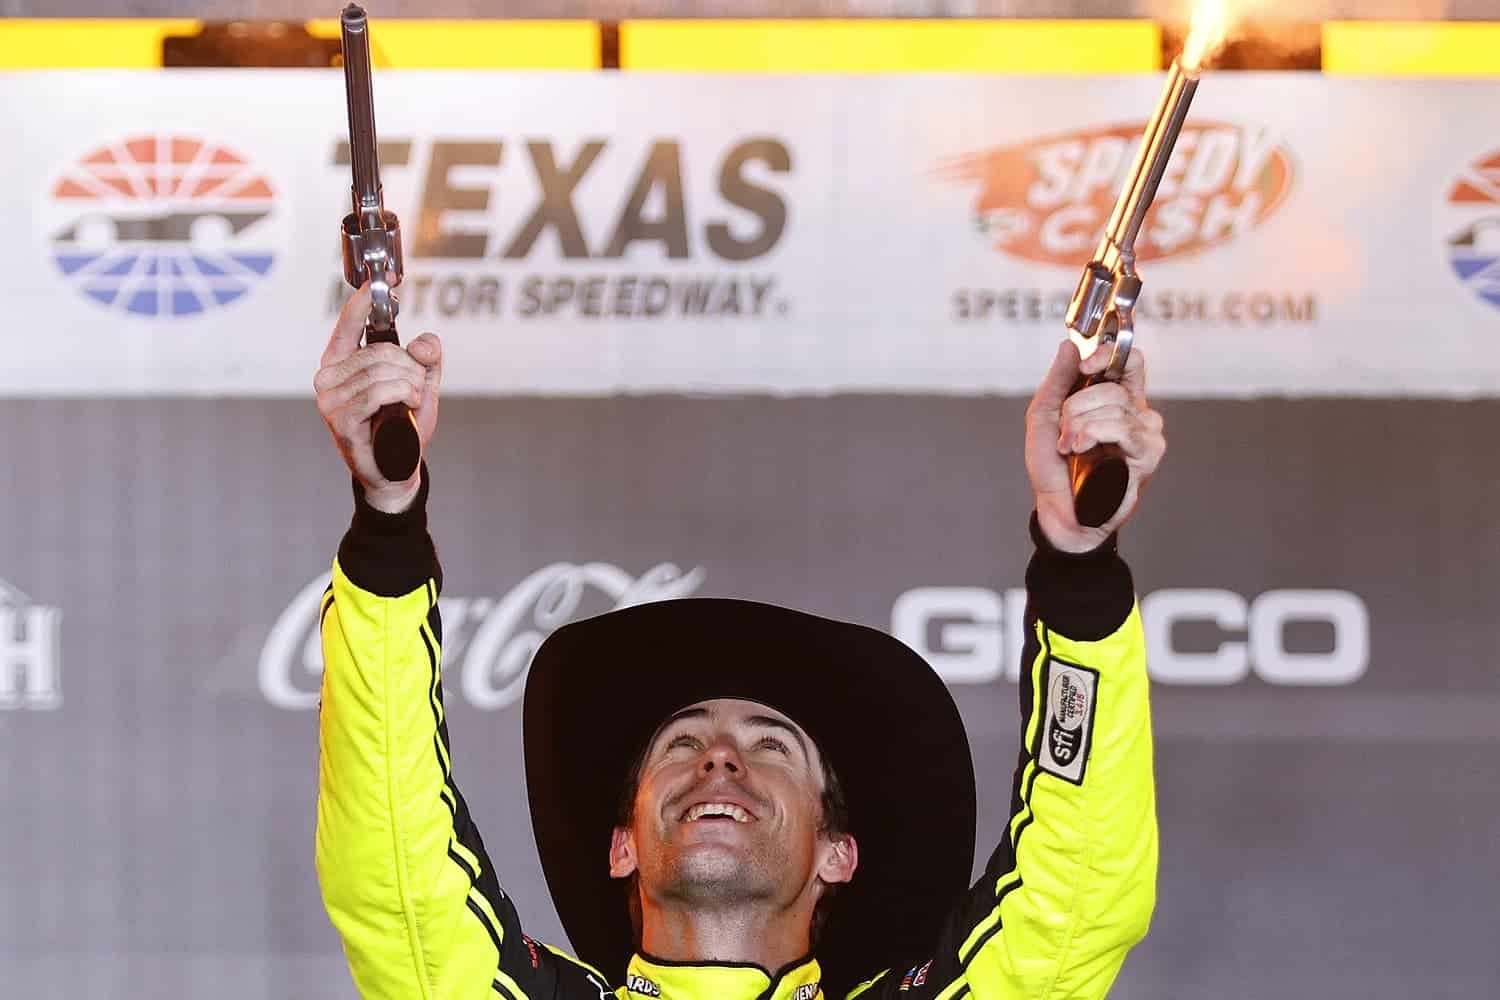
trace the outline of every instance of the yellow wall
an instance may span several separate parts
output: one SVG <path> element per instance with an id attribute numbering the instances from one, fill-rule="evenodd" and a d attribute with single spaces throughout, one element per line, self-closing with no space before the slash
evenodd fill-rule
<path id="1" fill-rule="evenodd" d="M 873 73 L 940 72 L 1042 74 L 1101 74 L 1150 72 L 1160 68 L 1161 39 L 1159 25 L 1146 21 L 948 20 L 663 20 L 620 23 L 620 61 L 621 69 L 745 73 Z"/>
<path id="2" fill-rule="evenodd" d="M 889 73 L 922 72 L 1048 74 L 1109 74 L 1151 72 L 1161 67 L 1161 28 L 1148 20 L 947 20 L 637 20 L 619 24 L 620 67 L 629 70 L 748 73 Z M 601 24 L 593 21 L 376 19 L 372 24 L 372 55 L 380 68 L 480 68 L 592 70 L 601 66 Z M 1500 77 L 1500 22 L 1361 22 L 1330 22 L 1322 26 L 1323 71 L 1332 75 Z M 0 69 L 57 68 L 159 68 L 164 37 L 196 33 L 201 23 L 191 19 L 0 19 Z M 308 21 L 309 31 L 322 37 L 338 37 L 336 19 Z"/>
<path id="3" fill-rule="evenodd" d="M 1329 22 L 1322 27 L 1323 68 L 1325 73 L 1345 75 L 1446 77 L 1451 76 L 1500 76 L 1500 22 Z"/>

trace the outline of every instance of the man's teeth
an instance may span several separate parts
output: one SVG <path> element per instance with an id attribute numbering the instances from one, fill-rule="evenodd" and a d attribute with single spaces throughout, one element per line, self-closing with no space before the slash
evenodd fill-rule
<path id="1" fill-rule="evenodd" d="M 748 823 L 751 817 L 743 808 L 730 804 L 715 803 L 713 804 L 700 804 L 693 807 L 686 814 L 685 821 L 690 822 L 706 816 L 723 816 L 728 817 L 739 823 Z"/>

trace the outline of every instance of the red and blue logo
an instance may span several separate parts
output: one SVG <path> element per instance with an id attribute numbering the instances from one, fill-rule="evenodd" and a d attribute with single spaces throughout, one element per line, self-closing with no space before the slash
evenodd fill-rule
<path id="1" fill-rule="evenodd" d="M 89 299 L 117 312 L 154 317 L 193 316 L 224 307 L 246 295 L 271 269 L 274 257 L 261 230 L 273 210 L 274 192 L 267 178 L 235 150 L 199 137 L 159 134 L 134 136 L 99 147 L 62 171 L 52 190 L 54 206 L 68 221 L 53 234 L 53 255 L 60 272 Z"/>
<path id="2" fill-rule="evenodd" d="M 1450 214 L 1458 220 L 1458 227 L 1447 240 L 1450 264 L 1457 277 L 1482 299 L 1500 309 L 1500 150 L 1486 155 L 1462 172 L 1452 185 L 1447 196 Z"/>

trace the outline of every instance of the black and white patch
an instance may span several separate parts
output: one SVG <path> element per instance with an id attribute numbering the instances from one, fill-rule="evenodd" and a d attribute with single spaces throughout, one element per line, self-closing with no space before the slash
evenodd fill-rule
<path id="1" fill-rule="evenodd" d="M 660 997 L 661 993 L 658 985 L 653 981 L 645 977 L 633 973 L 628 976 L 626 986 L 627 990 L 634 993 L 650 997 Z"/>
<path id="2" fill-rule="evenodd" d="M 1052 658 L 1047 661 L 1043 687 L 1045 698 L 1038 763 L 1043 771 L 1075 784 L 1082 785 L 1087 762 L 1097 701 L 1098 671 Z"/>
<path id="3" fill-rule="evenodd" d="M 643 997 L 661 997 L 661 988 L 642 976 L 638 976 L 632 972 L 625 980 L 625 989 L 633 993 L 638 993 Z"/>

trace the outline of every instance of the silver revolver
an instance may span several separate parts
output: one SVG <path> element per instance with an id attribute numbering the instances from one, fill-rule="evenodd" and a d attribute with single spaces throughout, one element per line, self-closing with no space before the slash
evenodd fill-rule
<path id="1" fill-rule="evenodd" d="M 1090 378 L 1080 378 L 1073 392 L 1103 380 L 1118 381 L 1124 372 L 1133 340 L 1133 312 L 1143 284 L 1135 268 L 1135 241 L 1162 179 L 1199 80 L 1184 70 L 1180 60 L 1173 61 L 1163 94 L 1148 125 L 1135 160 L 1092 260 L 1087 264 L 1067 310 L 1065 323 L 1084 357 L 1094 350 L 1112 350 L 1108 368 Z M 1124 455 L 1116 444 L 1102 444 L 1084 453 L 1070 456 L 1070 474 L 1076 514 L 1080 524 L 1091 527 L 1103 526 L 1117 513 L 1127 491 L 1129 474 Z"/>
<path id="2" fill-rule="evenodd" d="M 370 282 L 371 304 L 364 334 L 365 343 L 399 343 L 396 322 L 399 305 L 394 289 L 404 275 L 400 226 L 396 214 L 384 209 L 377 151 L 371 75 L 368 23 L 364 9 L 350 2 L 341 13 L 342 49 L 352 168 L 352 211 L 344 217 L 340 230 L 345 281 L 357 289 Z M 413 415 L 404 402 L 383 405 L 372 420 L 373 451 L 382 476 L 393 482 L 403 482 L 416 473 L 421 457 L 420 441 Z"/>

